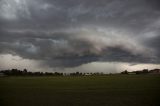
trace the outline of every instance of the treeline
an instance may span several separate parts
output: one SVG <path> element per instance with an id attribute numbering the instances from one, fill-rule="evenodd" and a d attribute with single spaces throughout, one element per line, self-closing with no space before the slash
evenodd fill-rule
<path id="1" fill-rule="evenodd" d="M 63 76 L 63 73 L 55 72 L 54 73 L 48 72 L 31 72 L 27 71 L 27 69 L 22 70 L 24 71 L 16 69 L 12 69 L 10 70 L 4 70 L 0 71 L 0 73 L 3 73 L 4 75 L 11 76 Z"/>
<path id="2" fill-rule="evenodd" d="M 92 73 L 83 73 L 79 72 L 67 73 L 53 72 L 55 73 L 49 72 L 31 72 L 26 70 L 28 69 L 20 70 L 16 69 L 12 69 L 10 70 L 1 70 L 0 72 L 0 76 L 99 76 L 108 75 L 112 75 L 112 73 L 108 74 L 105 74 L 101 72 L 99 73 L 100 72 Z M 118 74 L 160 74 L 160 69 L 152 69 L 154 70 L 142 69 L 144 70 L 136 71 L 128 72 L 127 70 L 123 71 L 120 73 Z"/>
<path id="3" fill-rule="evenodd" d="M 142 70 L 129 72 L 126 70 L 120 73 L 123 74 L 160 74 L 160 69 L 154 69 L 152 70 L 144 69 Z"/>
<path id="4" fill-rule="evenodd" d="M 2 73 L 4 77 L 5 76 L 84 76 L 99 75 L 107 75 L 101 72 L 101 73 L 96 72 L 98 73 L 83 73 L 79 72 L 67 73 L 53 72 L 55 73 L 49 72 L 31 72 L 26 70 L 28 69 L 20 70 L 16 69 L 13 69 L 9 70 L 4 70 L 0 71 L 2 77 Z"/>

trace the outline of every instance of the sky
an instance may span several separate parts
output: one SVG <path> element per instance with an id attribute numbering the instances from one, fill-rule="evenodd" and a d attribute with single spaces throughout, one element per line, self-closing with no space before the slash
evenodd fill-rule
<path id="1" fill-rule="evenodd" d="M 86 0 L 0 0 L 0 69 L 8 69 L 15 68 L 22 69 L 26 68 L 30 71 L 69 72 L 97 72 L 114 73 L 126 70 L 133 71 L 147 68 L 149 69 L 160 68 L 160 5 L 160 0 Z"/>

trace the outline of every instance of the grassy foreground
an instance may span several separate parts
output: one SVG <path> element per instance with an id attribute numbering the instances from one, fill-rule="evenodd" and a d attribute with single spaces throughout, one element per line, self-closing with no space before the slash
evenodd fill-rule
<path id="1" fill-rule="evenodd" d="M 0 106 L 160 106 L 160 76 L 158 75 L 112 75 L 110 76 L 97 76 L 75 77 L 6 77 L 0 78 Z"/>

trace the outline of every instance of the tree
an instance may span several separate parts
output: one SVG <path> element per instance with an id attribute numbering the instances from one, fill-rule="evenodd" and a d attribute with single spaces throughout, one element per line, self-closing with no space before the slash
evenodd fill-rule
<path id="1" fill-rule="evenodd" d="M 126 70 L 122 72 L 120 73 L 122 74 L 128 74 L 128 71 Z"/>

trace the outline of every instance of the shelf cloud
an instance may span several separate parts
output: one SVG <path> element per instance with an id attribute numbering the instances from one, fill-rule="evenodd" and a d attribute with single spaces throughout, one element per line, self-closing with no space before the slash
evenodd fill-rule
<path id="1" fill-rule="evenodd" d="M 160 36 L 160 7 L 159 9 L 160 1 L 158 0 L 112 0 L 98 0 L 100 1 L 92 0 L 25 0 L 0 0 L 0 55 L 8 55 L 17 56 L 21 58 L 29 60 L 35 63 L 38 62 L 50 68 L 73 68 L 78 67 L 96 62 L 122 62 L 126 63 L 147 64 L 160 64 L 160 42 L 159 44 Z M 0 59 L 0 63 L 3 61 Z M 1 63 L 0 66 L 3 67 Z"/>

